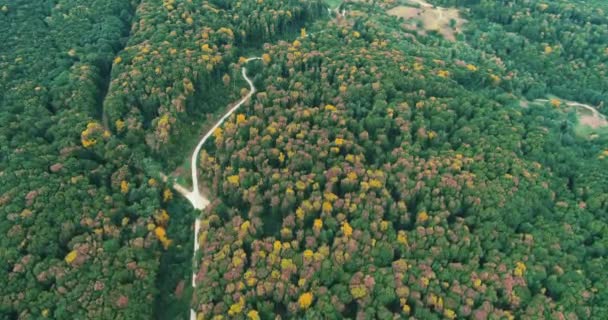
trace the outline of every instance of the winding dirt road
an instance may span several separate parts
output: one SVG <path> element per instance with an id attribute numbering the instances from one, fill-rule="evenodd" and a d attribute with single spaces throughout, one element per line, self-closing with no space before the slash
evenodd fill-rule
<path id="1" fill-rule="evenodd" d="M 210 201 L 201 194 L 199 188 L 197 164 L 199 154 L 204 144 L 218 127 L 222 125 L 229 116 L 230 116 L 246 102 L 250 99 L 252 95 L 256 92 L 256 88 L 248 77 L 246 71 L 246 67 L 242 66 L 242 75 L 249 85 L 250 89 L 249 93 L 244 97 L 216 122 L 214 126 L 202 137 L 191 156 L 191 175 L 193 187 L 191 191 L 177 183 L 173 183 L 173 189 L 188 199 L 194 208 L 203 211 Z M 192 283 L 192 287 L 196 289 L 196 264 L 194 260 L 199 249 L 198 235 L 200 230 L 200 220 L 197 216 L 195 220 L 194 235 L 193 266 Z M 190 309 L 190 320 L 196 320 L 197 315 L 194 309 Z M 247 59 L 245 63 L 255 60 L 261 60 L 260 56 Z M 163 181 L 167 181 L 167 177 L 161 174 Z"/>

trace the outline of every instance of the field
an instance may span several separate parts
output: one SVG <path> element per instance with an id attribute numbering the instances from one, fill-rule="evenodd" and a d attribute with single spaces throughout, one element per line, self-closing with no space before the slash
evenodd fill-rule
<path id="1" fill-rule="evenodd" d="M 437 7 L 423 1 L 417 0 L 407 4 L 394 7 L 386 12 L 390 15 L 403 18 L 407 27 L 411 29 L 416 30 L 422 34 L 425 34 L 430 31 L 435 31 L 442 35 L 447 40 L 452 41 L 456 41 L 456 34 L 461 32 L 463 24 L 467 21 L 460 17 L 460 13 L 457 9 L 449 8 Z"/>

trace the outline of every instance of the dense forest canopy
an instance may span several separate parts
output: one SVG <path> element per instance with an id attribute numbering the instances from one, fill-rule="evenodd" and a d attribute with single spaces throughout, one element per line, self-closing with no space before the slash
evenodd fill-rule
<path id="1" fill-rule="evenodd" d="M 184 319 L 193 311 L 195 319 L 390 319 L 603 319 L 608 312 L 608 215 L 608 108 L 608 20 L 604 1 L 435 0 L 431 2 L 408 0 L 339 1 L 273 0 L 40 0 L 0 1 L 0 274 L 0 319 Z M 193 169 L 189 158 L 200 137 L 238 100 L 248 96 L 245 69 L 258 91 L 214 131 Z M 189 170 L 196 169 L 210 205 L 198 212 L 174 187 L 171 181 L 191 186 Z M 193 225 L 199 220 L 198 251 L 193 251 Z"/>

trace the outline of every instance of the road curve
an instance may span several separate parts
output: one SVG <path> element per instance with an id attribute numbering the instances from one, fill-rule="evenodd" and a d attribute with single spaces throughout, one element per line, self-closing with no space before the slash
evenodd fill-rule
<path id="1" fill-rule="evenodd" d="M 220 125 L 231 115 L 245 102 L 254 94 L 256 89 L 251 80 L 247 76 L 245 67 L 242 67 L 242 73 L 243 77 L 248 83 L 250 87 L 250 92 L 225 114 L 202 138 L 199 142 L 194 151 L 191 158 L 192 180 L 193 186 L 193 190 L 199 190 L 198 185 L 198 179 L 196 167 L 197 159 L 202 147 L 207 140 Z M 246 59 L 246 63 L 253 60 L 258 60 L 262 58 L 257 57 Z"/>
<path id="2" fill-rule="evenodd" d="M 193 189 L 189 192 L 179 184 L 174 184 L 173 188 L 188 199 L 195 209 L 202 210 L 209 204 L 209 200 L 207 199 L 200 193 L 198 181 L 198 173 L 197 168 L 198 156 L 204 144 L 218 127 L 222 125 L 226 119 L 242 106 L 245 102 L 249 100 L 256 91 L 256 89 L 252 82 L 248 77 L 244 65 L 242 68 L 242 75 L 249 85 L 250 89 L 249 93 L 244 97 L 234 106 L 216 122 L 214 126 L 203 136 L 197 145 L 191 157 L 191 170 Z M 196 270 L 194 260 L 199 249 L 198 235 L 200 230 L 200 219 L 195 218 L 194 238 L 193 261 L 192 287 L 196 288 Z M 197 316 L 196 311 L 192 309 L 190 311 L 190 320 L 196 320 Z M 253 57 L 247 59 L 245 63 L 255 60 L 260 60 L 260 57 Z"/>
<path id="3" fill-rule="evenodd" d="M 595 108 L 589 105 L 576 102 L 558 99 L 560 102 L 565 104 L 569 106 L 577 106 L 582 107 L 588 110 L 593 113 L 593 115 L 599 118 L 601 118 L 605 120 L 608 120 L 605 115 L 601 113 Z M 541 102 L 543 103 L 550 102 L 550 100 L 546 99 L 536 99 L 535 102 Z"/>

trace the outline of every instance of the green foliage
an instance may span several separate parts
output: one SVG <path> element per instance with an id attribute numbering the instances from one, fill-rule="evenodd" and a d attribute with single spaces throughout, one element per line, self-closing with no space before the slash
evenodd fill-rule
<path id="1" fill-rule="evenodd" d="M 606 21 L 603 2 L 594 1 L 584 6 L 565 0 L 547 2 L 442 0 L 434 3 L 459 7 L 468 22 L 454 43 L 435 32 L 419 34 L 385 11 L 398 3 L 389 1 L 329 3 L 347 11 L 346 17 L 329 14 L 323 1 L 278 0 L 248 1 L 44 1 L 34 4 L 21 0 L 0 5 L 2 44 L 0 54 L 0 234 L 0 318 L 50 319 L 170 319 L 187 317 L 190 308 L 206 318 L 215 316 L 304 319 L 391 318 L 407 315 L 422 319 L 461 318 L 570 318 L 601 319 L 608 311 L 606 276 L 608 189 L 608 143 L 601 127 L 595 140 L 571 109 L 533 101 L 551 94 L 596 105 L 600 113 L 606 101 Z M 175 168 L 186 161 L 199 135 L 245 92 L 241 69 L 252 52 L 265 58 L 246 65 L 258 91 L 205 145 L 198 164 L 212 203 L 202 215 L 199 245 L 192 270 L 192 226 L 196 212 L 161 177 L 187 183 L 188 176 Z M 189 288 L 193 270 L 197 275 L 197 289 Z M 293 38 L 304 26 L 309 33 Z"/>
<path id="2" fill-rule="evenodd" d="M 326 31 L 294 42 L 265 46 L 274 63 L 258 72 L 258 94 L 245 111 L 248 121 L 238 124 L 230 118 L 200 166 L 219 201 L 208 209 L 200 235 L 205 243 L 201 256 L 202 274 L 197 291 L 198 310 L 206 315 L 223 314 L 242 296 L 245 300 L 243 314 L 256 307 L 257 301 L 272 301 L 275 313 L 287 318 L 312 317 L 317 311 L 334 318 L 390 318 L 406 311 L 419 318 L 512 317 L 574 317 L 601 318 L 606 306 L 592 277 L 592 267 L 607 263 L 598 254 L 604 237 L 597 233 L 587 234 L 591 225 L 604 226 L 606 177 L 597 175 L 603 163 L 597 158 L 605 143 L 577 139 L 566 114 L 546 105 L 519 106 L 520 80 L 510 68 L 461 42 L 451 43 L 432 35 L 413 39 L 391 18 L 376 9 L 364 20 L 329 21 L 315 26 Z M 297 297 L 311 291 L 316 298 L 311 307 L 301 310 Z M 235 188 L 228 179 L 235 175 L 254 184 Z M 365 10 L 365 4 L 350 4 L 350 10 Z M 296 268 L 285 268 L 284 261 L 292 261 Z M 241 252 L 246 252 L 246 259 L 233 260 Z M 268 231 L 267 224 L 282 225 Z M 253 277 L 256 284 L 246 285 Z"/>
<path id="3" fill-rule="evenodd" d="M 190 298 L 187 289 L 180 294 L 174 293 L 180 282 L 190 284 L 192 210 L 185 206 L 183 199 L 166 199 L 159 168 L 171 171 L 166 165 L 180 163 L 191 147 L 173 140 L 162 149 L 160 144 L 168 141 L 169 132 L 186 139 L 199 133 L 201 123 L 192 122 L 224 107 L 238 92 L 235 84 L 226 88 L 213 84 L 238 58 L 239 48 L 254 39 L 249 29 L 255 28 L 260 40 L 276 40 L 282 32 L 290 32 L 322 11 L 321 2 L 267 1 L 261 7 L 254 2 L 236 6 L 231 0 L 225 11 L 203 1 L 102 1 L 92 2 L 73 0 L 31 2 L 19 0 L 0 4 L 2 48 L 0 52 L 0 122 L 0 173 L 3 182 L 0 187 L 0 230 L 7 236 L 0 238 L 0 279 L 8 285 L 0 287 L 0 318 L 104 319 L 165 318 L 186 315 Z M 204 42 L 212 52 L 206 52 L 213 68 L 202 63 L 202 38 L 205 31 L 210 35 Z M 160 227 L 166 233 L 162 245 L 154 229 Z M 161 305 L 179 304 L 178 315 Z M 159 218 L 164 209 L 170 218 Z M 162 246 L 172 241 L 166 251 Z M 265 21 L 276 24 L 269 28 Z"/>

